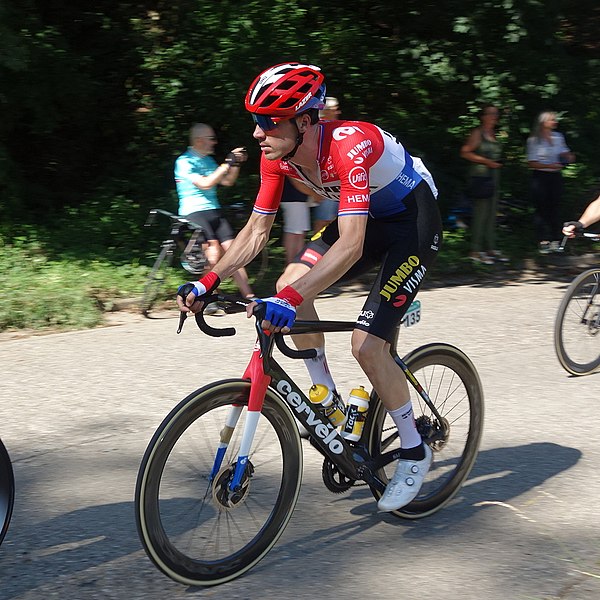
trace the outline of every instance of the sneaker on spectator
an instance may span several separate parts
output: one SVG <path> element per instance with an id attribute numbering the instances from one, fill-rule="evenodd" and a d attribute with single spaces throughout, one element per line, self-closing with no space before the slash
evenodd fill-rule
<path id="1" fill-rule="evenodd" d="M 501 251 L 497 250 L 493 250 L 488 253 L 488 256 L 492 258 L 494 260 L 498 262 L 506 263 L 510 261 L 509 260 Z"/>
<path id="2" fill-rule="evenodd" d="M 561 243 L 560 241 L 555 240 L 550 242 L 550 251 L 553 252 L 559 252 Z"/>
<path id="3" fill-rule="evenodd" d="M 494 265 L 494 260 L 484 252 L 475 252 L 468 255 L 469 259 L 475 262 L 488 265 Z"/>
<path id="4" fill-rule="evenodd" d="M 430 468 L 432 460 L 432 451 L 428 445 L 424 443 L 425 457 L 422 461 L 408 460 L 399 460 L 394 475 L 388 484 L 383 495 L 378 502 L 378 509 L 385 512 L 397 510 L 407 505 L 417 496 L 422 485 L 425 477 Z"/>
<path id="5" fill-rule="evenodd" d="M 203 314 L 205 315 L 216 316 L 222 316 L 226 313 L 225 312 L 216 302 L 212 302 L 204 308 Z"/>

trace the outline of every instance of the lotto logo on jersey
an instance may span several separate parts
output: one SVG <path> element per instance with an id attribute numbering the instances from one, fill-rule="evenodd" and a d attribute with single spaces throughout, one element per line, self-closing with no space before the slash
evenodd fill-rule
<path id="1" fill-rule="evenodd" d="M 349 173 L 348 178 L 349 182 L 354 188 L 359 189 L 367 189 L 368 185 L 368 176 L 366 171 L 364 167 L 354 167 Z"/>

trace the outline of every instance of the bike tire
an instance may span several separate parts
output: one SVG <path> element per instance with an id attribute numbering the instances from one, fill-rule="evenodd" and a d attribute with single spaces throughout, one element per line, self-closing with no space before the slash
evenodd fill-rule
<path id="1" fill-rule="evenodd" d="M 448 434 L 443 441 L 430 443 L 433 454 L 432 466 L 417 497 L 410 504 L 392 513 L 399 517 L 409 519 L 423 518 L 437 512 L 451 500 L 468 476 L 476 459 L 482 434 L 484 412 L 483 391 L 477 371 L 468 357 L 460 350 L 450 345 L 435 343 L 420 347 L 407 355 L 403 360 L 425 390 L 441 416 L 448 424 Z M 375 457 L 384 452 L 400 446 L 397 428 L 377 395 L 373 392 L 369 411 L 367 441 L 371 455 Z M 436 421 L 426 403 L 409 384 L 414 413 L 419 428 L 424 427 L 428 419 L 436 426 Z M 377 472 L 380 479 L 387 484 L 393 473 L 397 463 L 393 462 Z M 376 499 L 381 498 L 381 493 L 372 486 L 371 490 Z"/>
<path id="2" fill-rule="evenodd" d="M 144 316 L 148 315 L 158 299 L 165 284 L 165 271 L 172 265 L 173 259 L 173 249 L 169 246 L 163 246 L 146 280 L 142 297 L 140 304 L 140 311 Z"/>
<path id="3" fill-rule="evenodd" d="M 7 532 L 12 514 L 14 505 L 15 487 L 14 474 L 10 457 L 6 448 L 0 439 L 0 544 L 1 544 Z"/>
<path id="4" fill-rule="evenodd" d="M 555 321 L 554 334 L 554 346 L 557 357 L 561 365 L 568 373 L 578 376 L 587 375 L 597 370 L 600 366 L 600 268 L 592 268 L 578 275 L 569 286 L 560 304 Z"/>
<path id="5" fill-rule="evenodd" d="M 259 562 L 271 549 L 283 532 L 291 516 L 299 494 L 302 475 L 302 446 L 296 425 L 287 404 L 274 390 L 268 388 L 248 464 L 252 466 L 245 484 L 244 498 L 233 507 L 225 508 L 218 495 L 225 489 L 222 476 L 235 462 L 245 419 L 248 411 L 244 408 L 233 433 L 219 473 L 211 480 L 209 475 L 231 405 L 246 405 L 250 388 L 249 381 L 235 379 L 217 382 L 195 391 L 177 405 L 162 422 L 148 445 L 138 473 L 135 496 L 136 521 L 140 538 L 148 556 L 160 571 L 174 580 L 187 585 L 204 586 L 220 584 L 240 576 Z"/>

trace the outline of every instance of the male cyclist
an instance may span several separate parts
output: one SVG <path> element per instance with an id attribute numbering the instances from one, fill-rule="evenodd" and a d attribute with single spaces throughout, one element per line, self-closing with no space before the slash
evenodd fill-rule
<path id="1" fill-rule="evenodd" d="M 256 124 L 253 135 L 261 149 L 261 184 L 252 214 L 224 256 L 209 273 L 193 284 L 195 288 L 184 298 L 176 298 L 181 310 L 196 312 L 201 306 L 202 298 L 216 288 L 220 280 L 249 262 L 266 243 L 278 208 L 285 176 L 296 178 L 320 195 L 340 199 L 338 217 L 287 267 L 277 283 L 278 294 L 257 302 L 266 304 L 266 315 L 262 327 L 272 332 L 289 331 L 297 315 L 303 319 L 317 319 L 314 301 L 318 294 L 336 282 L 378 268 L 376 281 L 358 317 L 352 336 L 352 351 L 398 427 L 402 451 L 395 473 L 378 504 L 381 511 L 398 510 L 416 497 L 431 463 L 431 450 L 422 441 L 416 427 L 407 383 L 402 371 L 389 354 L 389 344 L 394 332 L 415 296 L 440 247 L 442 236 L 441 220 L 436 203 L 437 192 L 431 176 L 420 159 L 411 156 L 394 137 L 372 124 L 358 121 L 318 121 L 318 111 L 324 107 L 325 90 L 324 77 L 318 67 L 296 63 L 286 63 L 269 68 L 258 76 L 249 88 L 245 103 Z M 306 362 L 313 381 L 335 387 L 327 366 L 323 334 L 307 334 L 294 339 L 299 349 L 318 348 L 318 357 Z M 256 303 L 248 306 L 248 317 Z"/>

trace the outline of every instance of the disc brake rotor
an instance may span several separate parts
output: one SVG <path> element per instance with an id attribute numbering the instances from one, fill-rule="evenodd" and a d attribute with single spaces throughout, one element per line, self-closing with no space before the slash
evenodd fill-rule
<path id="1" fill-rule="evenodd" d="M 233 491 L 229 489 L 229 486 L 234 474 L 236 465 L 235 463 L 224 467 L 219 471 L 213 481 L 212 488 L 212 496 L 215 503 L 220 510 L 232 510 L 240 506 L 246 499 L 250 490 L 250 484 L 254 471 L 252 463 L 248 460 L 239 488 Z"/>

